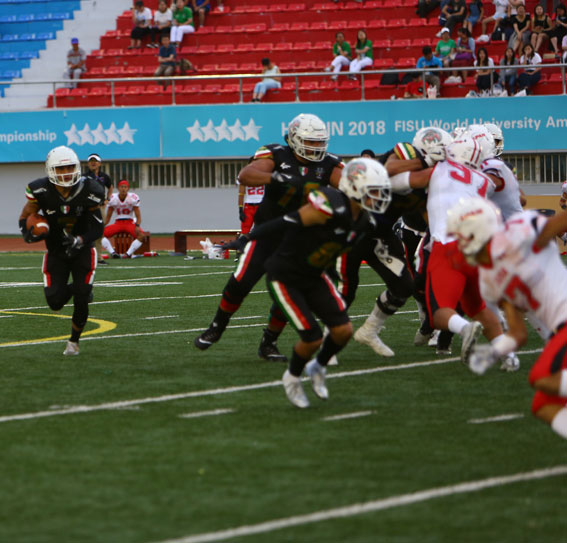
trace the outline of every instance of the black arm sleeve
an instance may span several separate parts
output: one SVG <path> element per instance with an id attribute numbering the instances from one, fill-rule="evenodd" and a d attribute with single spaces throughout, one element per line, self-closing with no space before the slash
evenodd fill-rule
<path id="1" fill-rule="evenodd" d="M 280 217 L 269 221 L 253 228 L 253 230 L 246 236 L 251 240 L 259 239 L 271 236 L 272 235 L 281 233 L 285 230 L 291 229 L 300 228 L 302 224 L 298 212 L 295 211 Z"/>

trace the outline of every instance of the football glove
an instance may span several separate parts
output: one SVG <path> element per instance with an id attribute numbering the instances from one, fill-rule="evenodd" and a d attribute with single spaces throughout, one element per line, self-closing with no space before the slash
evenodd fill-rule
<path id="1" fill-rule="evenodd" d="M 294 175 L 288 174 L 283 173 L 278 171 L 274 171 L 271 175 L 271 183 L 276 184 L 283 184 L 287 183 L 296 186 L 301 186 L 302 182 L 300 178 Z"/>
<path id="2" fill-rule="evenodd" d="M 82 236 L 74 236 L 66 231 L 64 229 L 62 244 L 65 249 L 65 253 L 67 257 L 71 257 L 74 253 L 83 248 L 84 242 Z"/>
<path id="3" fill-rule="evenodd" d="M 246 219 L 246 215 L 243 209 L 243 207 L 239 207 L 239 218 L 240 222 L 244 222 Z"/>
<path id="4" fill-rule="evenodd" d="M 482 375 L 498 361 L 498 357 L 490 344 L 482 344 L 480 345 L 475 345 L 472 352 L 469 357 L 468 364 L 471 371 L 478 375 Z"/>
<path id="5" fill-rule="evenodd" d="M 36 236 L 32 233 L 32 229 L 26 229 L 26 220 L 22 218 L 19 223 L 20 230 L 25 242 L 28 243 L 34 243 L 46 239 L 47 235 Z"/>
<path id="6" fill-rule="evenodd" d="M 246 235 L 240 235 L 237 239 L 223 244 L 221 247 L 222 250 L 235 250 L 239 252 L 242 252 L 247 243 L 250 241 L 249 237 Z"/>

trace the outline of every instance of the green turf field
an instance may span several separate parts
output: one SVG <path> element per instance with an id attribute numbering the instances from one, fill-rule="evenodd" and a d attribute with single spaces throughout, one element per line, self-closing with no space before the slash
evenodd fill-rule
<path id="1" fill-rule="evenodd" d="M 250 295 L 220 343 L 203 353 L 193 348 L 192 339 L 209 323 L 234 262 L 193 260 L 167 256 L 114 262 L 97 270 L 91 318 L 79 358 L 61 356 L 70 327 L 71 307 L 55 314 L 45 306 L 39 254 L 0 254 L 0 441 L 0 542 L 158 543 L 166 541 L 317 542 L 567 542 L 567 444 L 529 414 L 532 394 L 526 377 L 542 343 L 532 334 L 518 374 L 504 374 L 496 370 L 477 378 L 453 358 L 437 358 L 432 348 L 412 346 L 418 318 L 413 301 L 389 321 L 381 336 L 397 353 L 393 359 L 380 359 L 366 347 L 353 343 L 340 355 L 340 365 L 329 370 L 330 401 L 319 401 L 305 382 L 312 407 L 302 411 L 289 404 L 279 383 L 285 365 L 260 361 L 255 355 L 270 302 L 263 283 Z M 383 281 L 363 267 L 359 294 L 351 313 L 356 327 L 371 308 Z M 289 355 L 296 333 L 288 327 L 279 345 Z"/>

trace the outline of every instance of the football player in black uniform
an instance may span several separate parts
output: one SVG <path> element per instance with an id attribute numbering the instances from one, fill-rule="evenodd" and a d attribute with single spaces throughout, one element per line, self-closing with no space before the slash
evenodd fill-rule
<path id="1" fill-rule="evenodd" d="M 258 226 L 247 236 L 242 236 L 234 245 L 249 237 L 248 246 L 263 239 L 269 239 L 277 232 L 283 234 L 283 241 L 265 263 L 270 294 L 299 334 L 299 339 L 294 347 L 288 369 L 283 376 L 283 383 L 286 394 L 291 403 L 302 408 L 308 407 L 309 403 L 299 379 L 304 369 L 310 377 L 316 395 L 322 399 L 328 399 L 328 391 L 325 384 L 325 368 L 330 358 L 342 349 L 352 336 L 352 327 L 346 311 L 346 304 L 325 270 L 332 267 L 337 256 L 350 249 L 367 236 L 373 234 L 376 223 L 366 209 L 382 213 L 390 203 L 390 186 L 386 169 L 380 164 L 368 158 L 359 158 L 350 162 L 343 171 L 338 190 L 331 187 L 322 187 L 309 193 L 307 203 L 298 210 Z M 322 332 L 315 315 L 328 327 L 329 332 L 324 341 Z M 322 348 L 316 359 L 309 361 L 322 344 Z"/>
<path id="2" fill-rule="evenodd" d="M 338 157 L 326 152 L 329 138 L 326 125 L 316 115 L 300 114 L 288 124 L 287 145 L 273 144 L 260 147 L 249 164 L 242 169 L 238 177 L 241 184 L 251 186 L 266 185 L 264 197 L 255 215 L 255 227 L 297 209 L 304 204 L 310 191 L 328 185 L 338 186 L 343 165 Z M 194 340 L 195 347 L 205 350 L 220 339 L 231 317 L 239 308 L 243 301 L 265 272 L 264 263 L 282 241 L 282 233 L 276 232 L 270 236 L 247 245 L 234 272 L 225 286 L 217 312 L 209 328 Z M 286 357 L 279 353 L 276 342 L 287 321 L 285 316 L 275 304 L 270 313 L 269 323 L 263 334 L 258 353 L 261 358 L 273 361 L 286 361 Z"/>
<path id="3" fill-rule="evenodd" d="M 51 150 L 47 156 L 46 165 L 47 177 L 33 181 L 26 188 L 27 202 L 20 216 L 19 225 L 25 240 L 30 243 L 45 239 L 47 251 L 43 259 L 44 291 L 49 308 L 59 310 L 73 297 L 74 306 L 71 336 L 64 351 L 63 355 L 79 355 L 79 338 L 88 318 L 88 304 L 92 295 L 92 289 L 97 261 L 96 251 L 93 246 L 95 240 L 101 237 L 103 232 L 103 222 L 100 211 L 100 207 L 104 201 L 104 188 L 98 181 L 81 177 L 80 163 L 74 151 L 68 147 L 60 146 Z M 27 216 L 41 211 L 49 225 L 49 233 L 44 237 L 36 237 L 26 226 Z M 72 282 L 68 283 L 69 275 L 72 275 Z"/>
<path id="4" fill-rule="evenodd" d="M 393 229 L 395 223 L 402 217 L 413 230 L 422 231 L 427 229 L 427 224 L 425 219 L 427 195 L 425 190 L 415 190 L 400 194 L 393 193 L 391 203 L 385 213 L 375 216 L 377 224 L 377 235 L 372 239 L 366 239 L 352 251 L 342 256 L 337 262 L 337 271 L 341 279 L 341 291 L 349 306 L 353 301 L 358 283 L 358 272 L 363 259 L 384 279 L 387 288 L 378 297 L 371 313 L 365 322 L 355 333 L 355 340 L 371 347 L 377 354 L 387 357 L 393 356 L 394 352 L 384 343 L 378 335 L 386 319 L 402 307 L 410 296 L 415 295 L 414 282 L 407 260 L 405 247 Z M 423 145 L 422 137 L 417 135 L 412 144 L 406 143 L 399 143 L 392 149 L 378 157 L 379 161 L 385 165 L 390 176 L 405 171 L 422 170 L 443 159 L 445 146 L 451 141 L 451 136 L 443 130 L 434 128 L 434 133 L 427 140 L 428 145 Z M 424 296 L 421 302 L 425 306 Z"/>

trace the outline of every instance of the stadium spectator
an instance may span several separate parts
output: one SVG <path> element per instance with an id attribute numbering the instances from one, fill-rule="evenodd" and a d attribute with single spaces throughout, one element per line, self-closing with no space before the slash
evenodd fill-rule
<path id="1" fill-rule="evenodd" d="M 67 69 L 65 73 L 65 78 L 74 81 L 80 79 L 82 73 L 86 70 L 85 66 L 86 58 L 86 53 L 83 49 L 79 47 L 79 42 L 78 38 L 71 38 L 71 49 L 68 50 L 67 55 Z M 73 82 L 68 85 L 71 89 L 76 87 L 76 83 Z"/>
<path id="2" fill-rule="evenodd" d="M 436 9 L 439 5 L 439 0 L 418 0 L 416 12 L 420 18 L 427 18 L 429 14 Z"/>
<path id="3" fill-rule="evenodd" d="M 97 181 L 101 184 L 105 193 L 105 198 L 103 203 L 100 207 L 101 214 L 103 221 L 106 219 L 106 206 L 115 189 L 111 178 L 107 173 L 102 170 L 102 161 L 100 156 L 94 152 L 88 156 L 87 163 L 88 167 L 84 175 L 87 178 L 95 179 Z M 96 240 L 95 246 L 99 257 L 98 263 L 106 266 L 107 262 L 101 258 L 102 252 L 101 238 Z"/>
<path id="4" fill-rule="evenodd" d="M 413 72 L 411 75 L 411 81 L 405 86 L 403 98 L 405 99 L 418 98 L 424 98 L 424 82 L 421 73 L 417 72 Z"/>
<path id="5" fill-rule="evenodd" d="M 132 14 L 133 28 L 130 35 L 131 39 L 128 49 L 140 48 L 142 43 L 142 39 L 149 35 L 152 21 L 152 13 L 150 9 L 144 6 L 144 2 L 141 0 L 137 0 L 132 10 Z"/>
<path id="6" fill-rule="evenodd" d="M 155 71 L 154 76 L 159 77 L 166 77 L 174 74 L 176 65 L 176 48 L 170 42 L 170 37 L 167 35 L 163 35 L 161 39 L 162 40 L 162 44 L 159 50 L 158 56 L 159 66 Z M 165 79 L 157 82 L 162 84 L 165 90 L 170 81 L 171 80 Z"/>
<path id="7" fill-rule="evenodd" d="M 359 72 L 364 68 L 372 66 L 373 62 L 373 51 L 372 42 L 368 39 L 366 31 L 361 29 L 357 34 L 357 40 L 355 46 L 355 51 L 356 57 L 350 63 L 349 70 L 351 74 Z"/>
<path id="8" fill-rule="evenodd" d="M 481 47 L 477 53 L 477 57 L 473 65 L 478 66 L 476 82 L 477 89 L 481 92 L 485 91 L 489 91 L 498 80 L 498 75 L 495 70 L 489 69 L 494 67 L 494 62 L 492 58 L 488 56 L 487 48 Z"/>
<path id="9" fill-rule="evenodd" d="M 443 8 L 439 20 L 439 24 L 443 27 L 448 28 L 451 33 L 457 24 L 463 22 L 467 14 L 466 0 L 450 0 Z M 436 35 L 440 38 L 442 30 Z"/>
<path id="10" fill-rule="evenodd" d="M 161 37 L 165 35 L 170 36 L 172 21 L 172 14 L 171 9 L 168 8 L 165 0 L 160 0 L 158 6 L 158 10 L 154 11 L 153 24 L 151 27 L 151 39 L 152 43 L 148 47 L 160 48 L 161 44 Z"/>
<path id="11" fill-rule="evenodd" d="M 549 40 L 553 27 L 551 19 L 547 13 L 545 13 L 542 5 L 538 4 L 535 8 L 531 23 L 531 33 L 530 42 L 534 48 L 535 52 L 539 52 L 540 47 Z"/>
<path id="12" fill-rule="evenodd" d="M 79 159 L 73 150 L 63 145 L 49 151 L 45 164 L 46 176 L 29 183 L 26 189 L 27 202 L 20 215 L 19 226 L 25 241 L 31 243 L 44 239 L 47 251 L 44 256 L 42 269 L 44 276 L 44 292 L 47 303 L 52 310 L 59 311 L 73 298 L 72 331 L 63 354 L 67 356 L 79 355 L 79 339 L 88 318 L 96 265 L 94 243 L 102 234 L 102 220 L 99 207 L 104 201 L 104 188 L 95 180 L 82 177 Z M 27 217 L 42 210 L 50 227 L 48 233 L 38 237 L 27 229 Z"/>
<path id="13" fill-rule="evenodd" d="M 440 41 L 436 44 L 436 53 L 439 58 L 442 62 L 443 66 L 448 67 L 451 61 L 454 56 L 456 48 L 456 44 L 454 40 L 450 38 L 450 32 L 448 28 L 443 28 L 441 32 L 441 37 Z"/>
<path id="14" fill-rule="evenodd" d="M 530 15 L 527 13 L 524 5 L 519 5 L 517 8 L 517 14 L 511 17 L 511 21 L 513 29 L 514 30 L 508 41 L 508 46 L 512 48 L 516 51 L 523 48 L 524 45 L 530 42 L 531 28 L 531 24 Z"/>
<path id="15" fill-rule="evenodd" d="M 171 43 L 175 46 L 180 46 L 185 33 L 193 33 L 195 29 L 193 25 L 193 14 L 191 8 L 185 6 L 183 0 L 177 0 L 175 8 L 172 12 L 172 24 L 170 36 Z"/>
<path id="16" fill-rule="evenodd" d="M 475 42 L 467 28 L 463 27 L 458 30 L 458 37 L 455 50 L 455 56 L 451 63 L 451 67 L 457 67 L 472 66 L 475 58 L 475 49 L 476 47 Z M 466 80 L 468 72 L 466 70 L 462 70 L 460 76 L 463 82 Z M 456 70 L 452 73 L 454 77 L 459 77 L 458 71 Z"/>
<path id="17" fill-rule="evenodd" d="M 268 90 L 281 88 L 281 77 L 276 76 L 281 73 L 278 66 L 272 63 L 269 58 L 263 58 L 261 62 L 263 69 L 262 73 L 264 77 L 261 82 L 257 83 L 254 88 L 252 102 L 260 102 Z"/>
<path id="18" fill-rule="evenodd" d="M 376 157 L 375 152 L 370 149 L 365 149 L 361 151 L 360 156 L 363 158 L 368 158 L 375 159 Z"/>
<path id="19" fill-rule="evenodd" d="M 464 26 L 469 32 L 472 36 L 474 26 L 483 19 L 484 11 L 482 0 L 471 0 L 468 6 L 468 15 L 464 22 Z"/>
<path id="20" fill-rule="evenodd" d="M 518 63 L 514 50 L 508 47 L 505 51 L 505 53 L 500 62 L 501 69 L 500 70 L 500 83 L 508 88 L 508 93 L 512 96 L 515 92 L 518 69 L 515 67 Z"/>
<path id="21" fill-rule="evenodd" d="M 325 71 L 333 71 L 334 75 L 330 79 L 336 80 L 341 69 L 350 65 L 352 58 L 352 51 L 350 45 L 345 41 L 345 37 L 343 32 L 340 31 L 336 33 L 336 40 L 333 45 L 332 50 L 334 57 L 331 65 L 326 68 Z"/>
<path id="22" fill-rule="evenodd" d="M 562 58 L 561 62 L 565 64 L 566 62 L 567 64 L 567 35 L 563 37 L 562 44 L 562 49 L 563 53 L 562 54 Z"/>
<path id="23" fill-rule="evenodd" d="M 141 228 L 140 200 L 137 194 L 129 191 L 129 182 L 126 180 L 121 180 L 118 184 L 118 193 L 114 193 L 110 199 L 108 205 L 108 211 L 105 222 L 104 235 L 102 239 L 102 245 L 108 251 L 112 258 L 130 258 L 141 245 L 147 234 Z M 130 246 L 125 254 L 117 254 L 108 239 L 119 233 L 127 233 L 134 238 Z M 117 217 L 116 220 L 112 225 L 108 225 L 115 209 Z"/>
<path id="24" fill-rule="evenodd" d="M 550 35 L 550 42 L 555 52 L 556 58 L 560 58 L 561 53 L 560 48 L 563 42 L 563 38 L 567 35 L 567 10 L 565 4 L 558 4 L 553 17 L 554 27 L 552 32 Z"/>
<path id="25" fill-rule="evenodd" d="M 422 49 L 423 56 L 419 58 L 416 67 L 418 68 L 435 67 L 442 68 L 442 61 L 438 58 L 434 56 L 430 46 L 424 46 Z M 429 72 L 425 72 L 425 80 L 428 85 L 433 86 L 437 89 L 437 95 L 440 95 L 440 78 L 437 72 L 427 71 Z"/>
<path id="26" fill-rule="evenodd" d="M 224 12 L 224 5 L 223 0 L 218 0 L 217 3 L 217 10 L 221 12 Z"/>
<path id="27" fill-rule="evenodd" d="M 198 14 L 199 18 L 199 23 L 200 27 L 205 27 L 205 16 L 209 13 L 210 9 L 210 0 L 192 0 L 193 13 Z"/>
<path id="28" fill-rule="evenodd" d="M 523 49 L 523 54 L 520 60 L 520 65 L 527 65 L 531 66 L 527 68 L 518 76 L 518 84 L 519 92 L 525 91 L 525 94 L 531 94 L 534 86 L 538 83 L 541 78 L 541 69 L 542 57 L 537 53 L 535 53 L 533 46 L 528 42 Z"/>
<path id="29" fill-rule="evenodd" d="M 492 35 L 495 32 L 500 23 L 507 15 L 509 4 L 508 0 L 492 0 L 495 7 L 495 11 L 493 15 L 487 17 L 482 20 L 482 34 L 479 38 L 479 41 L 484 42 L 490 41 L 490 37 L 487 33 L 487 27 L 490 22 L 494 22 L 493 23 Z"/>

